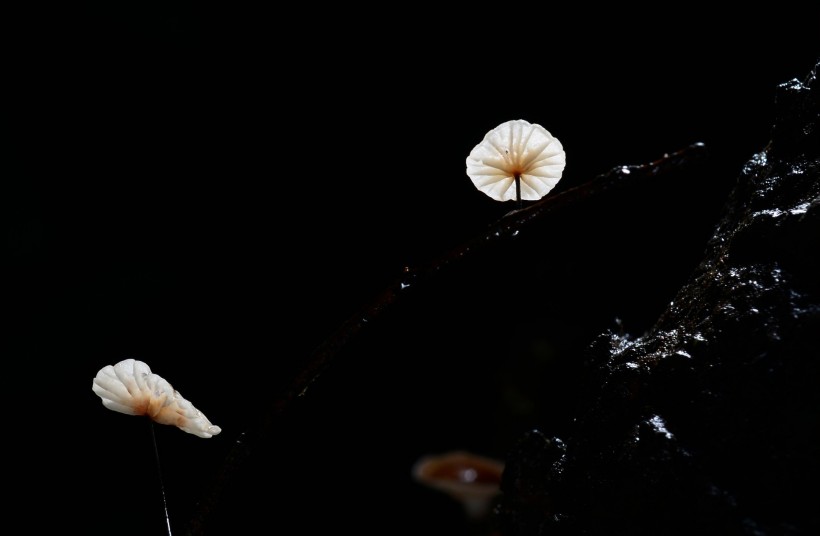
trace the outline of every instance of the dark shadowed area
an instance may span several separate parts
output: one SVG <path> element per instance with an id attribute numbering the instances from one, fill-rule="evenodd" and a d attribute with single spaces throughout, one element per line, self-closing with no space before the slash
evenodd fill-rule
<path id="1" fill-rule="evenodd" d="M 44 515 L 26 520 L 30 533 L 162 534 L 165 525 L 149 423 L 105 410 L 90 386 L 98 369 L 130 357 L 145 361 L 224 431 L 209 440 L 164 425 L 155 428 L 174 534 L 254 534 L 353 531 L 358 534 L 475 534 L 457 504 L 411 480 L 414 461 L 430 453 L 464 449 L 502 461 L 523 434 L 537 428 L 558 436 L 569 427 L 585 383 L 584 351 L 605 330 L 638 335 L 650 328 L 698 264 L 743 164 L 769 142 L 777 84 L 806 76 L 818 58 L 817 27 L 795 17 L 747 22 L 693 17 L 678 29 L 662 24 L 583 24 L 560 38 L 525 34 L 515 43 L 406 13 L 402 27 L 349 24 L 319 27 L 315 20 L 232 8 L 220 13 L 195 5 L 165 7 L 100 3 L 69 12 L 26 16 L 13 49 L 12 95 L 4 100 L 2 180 L 8 341 L 4 353 L 15 377 L 11 438 L 19 432 L 16 498 Z M 465 158 L 488 130 L 509 119 L 539 123 L 561 140 L 568 156 L 565 174 L 551 195 L 558 195 L 618 166 L 647 163 L 697 142 L 705 143 L 707 157 L 667 175 L 578 202 L 528 228 L 517 241 L 483 250 L 416 285 L 340 351 L 306 395 L 271 417 L 272 406 L 288 392 L 292 379 L 334 330 L 410 269 L 426 265 L 481 233 L 515 207 L 492 200 L 474 188 L 465 172 Z M 230 465 L 230 481 L 213 489 L 229 451 L 241 439 L 252 442 L 243 461 Z M 189 523 L 211 499 L 202 529 Z M 323 12 L 322 20 L 353 14 Z M 771 27 L 789 32 L 766 38 Z"/>

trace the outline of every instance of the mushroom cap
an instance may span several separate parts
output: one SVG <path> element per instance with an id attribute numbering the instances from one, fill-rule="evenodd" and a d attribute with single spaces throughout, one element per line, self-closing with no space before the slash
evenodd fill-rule
<path id="1" fill-rule="evenodd" d="M 487 133 L 481 143 L 475 146 L 466 160 L 467 174 L 478 189 L 493 199 L 500 201 L 516 200 L 515 177 L 520 177 L 521 200 L 539 200 L 551 191 L 561 178 L 566 162 L 565 152 L 560 141 L 542 126 L 523 120 L 512 120 L 502 124 Z"/>
<path id="2" fill-rule="evenodd" d="M 101 399 L 104 406 L 111 410 L 130 415 L 146 415 L 157 423 L 173 425 L 188 433 L 204 438 L 209 438 L 220 433 L 221 429 L 213 424 L 163 378 L 152 372 L 146 363 L 132 359 L 126 359 L 113 366 L 109 365 L 101 369 L 93 380 L 92 389 Z"/>
<path id="3" fill-rule="evenodd" d="M 462 504 L 469 515 L 474 518 L 478 518 L 486 514 L 490 503 L 500 490 L 500 483 L 504 468 L 504 462 L 460 450 L 437 455 L 429 455 L 418 460 L 413 466 L 412 475 L 417 482 L 446 493 Z"/>

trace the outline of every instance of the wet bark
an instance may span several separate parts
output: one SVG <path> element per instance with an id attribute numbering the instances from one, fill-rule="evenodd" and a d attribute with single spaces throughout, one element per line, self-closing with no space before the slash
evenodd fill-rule
<path id="1" fill-rule="evenodd" d="M 803 81 L 793 80 L 779 86 L 776 120 L 769 145 L 749 160 L 740 175 L 700 265 L 650 331 L 636 338 L 610 332 L 600 335 L 588 348 L 587 365 L 592 379 L 572 429 L 559 439 L 548 429 L 530 431 L 510 454 L 503 484 L 503 498 L 497 510 L 504 535 L 679 534 L 751 535 L 814 534 L 820 531 L 816 483 L 820 475 L 818 451 L 820 395 L 817 385 L 820 374 L 820 255 L 820 88 L 815 70 Z"/>

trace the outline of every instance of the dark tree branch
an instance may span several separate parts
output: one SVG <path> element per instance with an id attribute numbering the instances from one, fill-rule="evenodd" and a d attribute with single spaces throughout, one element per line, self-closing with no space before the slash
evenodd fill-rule
<path id="1" fill-rule="evenodd" d="M 305 394 L 307 390 L 346 345 L 366 330 L 367 326 L 390 310 L 409 290 L 477 253 L 489 249 L 526 231 L 533 225 L 560 211 L 614 190 L 638 185 L 648 180 L 675 172 L 703 159 L 706 154 L 705 145 L 697 143 L 646 164 L 617 167 L 584 184 L 547 197 L 524 208 L 510 212 L 480 235 L 423 266 L 406 270 L 401 276 L 360 310 L 345 321 L 309 356 L 301 370 L 292 380 L 290 388 L 278 397 L 256 430 L 243 433 L 230 450 L 212 487 L 198 506 L 189 526 L 188 535 L 201 536 L 205 534 L 209 517 L 218 505 L 235 472 L 249 455 L 256 438 L 266 433 L 295 400 Z"/>

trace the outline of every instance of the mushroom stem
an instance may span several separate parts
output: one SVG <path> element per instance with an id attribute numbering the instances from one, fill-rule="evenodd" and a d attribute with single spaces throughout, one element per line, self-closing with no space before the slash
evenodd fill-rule
<path id="1" fill-rule="evenodd" d="M 159 478 L 160 489 L 161 493 L 165 517 L 167 532 L 168 536 L 172 536 L 168 506 L 164 485 L 157 443 L 153 421 L 149 420 L 149 424 L 154 448 L 155 459 Z"/>
<path id="2" fill-rule="evenodd" d="M 517 208 L 520 209 L 522 208 L 521 192 L 520 185 L 520 174 L 516 173 L 514 177 L 516 190 L 516 194 Z"/>

